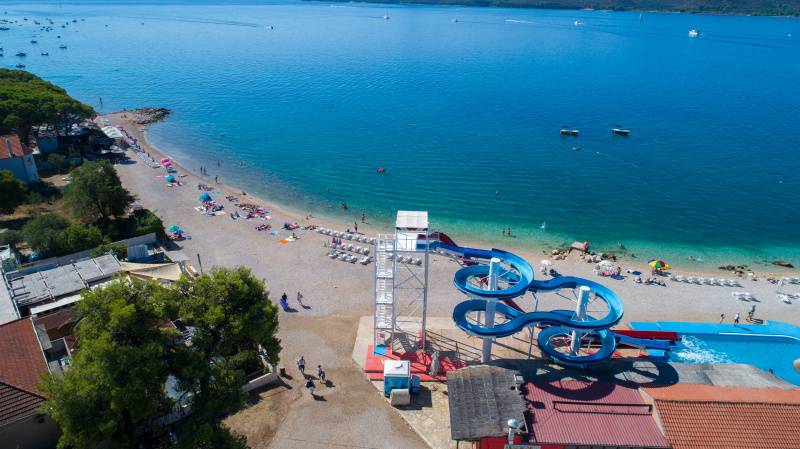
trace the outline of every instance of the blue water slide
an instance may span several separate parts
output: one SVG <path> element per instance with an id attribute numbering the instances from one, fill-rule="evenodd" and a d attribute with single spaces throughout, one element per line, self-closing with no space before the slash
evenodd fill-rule
<path id="1" fill-rule="evenodd" d="M 604 361 L 612 356 L 619 342 L 639 347 L 669 349 L 669 342 L 634 338 L 617 334 L 609 329 L 622 319 L 624 307 L 621 300 L 612 290 L 594 281 L 575 277 L 560 277 L 544 281 L 535 281 L 534 270 L 528 262 L 513 253 L 497 249 L 487 250 L 460 247 L 452 244 L 436 243 L 430 247 L 472 261 L 487 261 L 495 257 L 508 267 L 500 276 L 508 284 L 497 290 L 484 290 L 481 282 L 471 283 L 472 279 L 488 277 L 489 265 L 471 265 L 459 269 L 454 276 L 454 287 L 472 298 L 457 305 L 453 311 L 453 319 L 457 326 L 466 332 L 479 337 L 507 337 L 533 325 L 544 325 L 549 326 L 539 332 L 537 342 L 542 351 L 559 362 L 571 365 L 585 365 Z M 501 302 L 495 304 L 496 313 L 505 317 L 506 321 L 489 328 L 478 323 L 470 322 L 467 318 L 471 312 L 485 312 L 491 301 L 507 301 L 523 295 L 528 291 L 541 292 L 575 288 L 587 285 L 596 297 L 608 305 L 608 313 L 602 317 L 577 320 L 573 311 L 559 310 L 536 312 L 523 312 Z M 601 345 L 593 354 L 572 354 L 558 351 L 552 340 L 557 337 L 570 336 L 574 329 L 593 336 Z"/>

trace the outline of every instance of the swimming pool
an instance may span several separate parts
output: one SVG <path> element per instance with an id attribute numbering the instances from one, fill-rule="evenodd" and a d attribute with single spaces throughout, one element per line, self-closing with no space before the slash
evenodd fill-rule
<path id="1" fill-rule="evenodd" d="M 800 387 L 800 374 L 793 368 L 793 361 L 800 358 L 800 327 L 787 324 L 774 322 L 766 325 L 741 325 L 737 326 L 725 324 L 657 322 L 659 323 L 631 323 L 631 327 L 638 330 L 653 330 L 674 331 L 681 334 L 681 340 L 676 348 L 669 352 L 668 357 L 671 361 L 686 363 L 747 363 L 766 371 L 772 370 L 776 376 Z"/>

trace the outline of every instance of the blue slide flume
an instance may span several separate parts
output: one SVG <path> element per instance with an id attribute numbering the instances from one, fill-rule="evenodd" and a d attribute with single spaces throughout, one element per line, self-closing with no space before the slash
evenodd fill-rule
<path id="1" fill-rule="evenodd" d="M 549 326 L 538 332 L 537 343 L 541 350 L 560 363 L 572 365 L 584 365 L 604 361 L 612 356 L 619 341 L 635 346 L 662 349 L 669 349 L 669 342 L 664 341 L 639 339 L 617 334 L 610 330 L 622 319 L 624 309 L 621 300 L 612 290 L 594 281 L 576 277 L 559 277 L 544 281 L 535 281 L 533 268 L 527 261 L 512 253 L 498 249 L 486 250 L 460 247 L 453 244 L 435 243 L 430 247 L 471 262 L 487 261 L 497 257 L 506 268 L 499 276 L 503 281 L 503 287 L 494 290 L 486 289 L 483 280 L 489 276 L 489 264 L 473 264 L 460 269 L 454 275 L 454 286 L 460 291 L 472 298 L 457 305 L 452 316 L 457 326 L 466 332 L 479 337 L 507 337 L 533 325 L 541 324 Z M 585 285 L 599 299 L 607 304 L 608 312 L 601 318 L 587 317 L 580 321 L 572 310 L 558 310 L 538 312 L 524 312 L 516 307 L 512 300 L 523 295 L 528 291 L 541 292 L 578 288 Z M 552 342 L 555 337 L 571 336 L 572 331 L 580 331 L 599 343 L 601 347 L 591 354 L 560 352 Z M 496 301 L 495 311 L 507 320 L 490 328 L 467 319 L 471 312 L 485 312 L 490 301 Z"/>

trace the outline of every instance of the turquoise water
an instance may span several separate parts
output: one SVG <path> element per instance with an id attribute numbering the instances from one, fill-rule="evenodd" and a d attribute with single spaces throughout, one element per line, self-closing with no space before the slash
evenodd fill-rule
<path id="1" fill-rule="evenodd" d="M 714 364 L 735 363 L 751 364 L 765 371 L 772 370 L 775 375 L 800 387 L 800 373 L 792 367 L 795 360 L 800 360 L 800 327 L 789 323 L 776 321 L 768 321 L 763 324 L 744 324 L 681 322 L 631 322 L 631 327 L 636 330 L 677 332 L 682 337 L 676 348 L 668 353 L 669 359 L 676 362 L 691 363 L 710 363 Z"/>
<path id="2" fill-rule="evenodd" d="M 102 112 L 148 105 L 173 108 L 174 116 L 151 130 L 152 141 L 196 171 L 202 164 L 228 182 L 300 210 L 310 210 L 352 220 L 365 210 L 370 221 L 389 224 L 396 209 L 428 209 L 433 220 L 450 235 L 500 242 L 500 227 L 511 227 L 518 239 L 501 245 L 536 245 L 588 240 L 600 247 L 617 247 L 617 241 L 639 257 L 658 256 L 684 268 L 687 254 L 702 257 L 706 263 L 788 259 L 800 263 L 800 86 L 800 21 L 794 19 L 653 14 L 576 11 L 351 4 L 238 2 L 231 4 L 187 0 L 183 2 L 3 2 L 4 19 L 29 21 L 0 33 L 1 67 L 14 67 L 16 51 L 27 51 L 26 69 L 57 83 Z M 47 17 L 59 24 L 76 18 L 78 22 L 45 34 L 31 22 Z M 557 131 L 564 126 L 582 129 L 579 138 L 562 138 Z M 609 128 L 619 125 L 632 130 L 630 138 L 612 137 Z M 699 39 L 686 36 L 690 27 L 702 30 Z M 342 200 L 351 207 L 348 213 L 338 209 Z"/>
<path id="3" fill-rule="evenodd" d="M 751 364 L 765 371 L 772 369 L 775 375 L 800 387 L 800 374 L 792 366 L 793 361 L 800 358 L 800 340 L 783 336 L 740 336 L 696 334 L 682 335 L 682 340 L 678 347 L 669 353 L 669 359 L 676 362 L 695 363 L 742 363 Z"/>

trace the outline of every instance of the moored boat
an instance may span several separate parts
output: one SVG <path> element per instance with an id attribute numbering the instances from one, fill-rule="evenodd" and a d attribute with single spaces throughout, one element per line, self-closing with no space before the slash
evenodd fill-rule
<path id="1" fill-rule="evenodd" d="M 563 136 L 578 136 L 579 134 L 579 130 L 577 129 L 561 129 L 559 133 Z"/>
<path id="2" fill-rule="evenodd" d="M 615 135 L 623 136 L 627 137 L 629 135 L 630 131 L 631 130 L 626 129 L 616 128 L 612 128 L 612 133 Z"/>
<path id="3" fill-rule="evenodd" d="M 700 31 L 697 29 L 692 29 L 688 32 L 688 36 L 691 37 L 697 37 L 700 35 Z"/>

